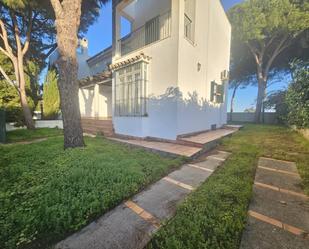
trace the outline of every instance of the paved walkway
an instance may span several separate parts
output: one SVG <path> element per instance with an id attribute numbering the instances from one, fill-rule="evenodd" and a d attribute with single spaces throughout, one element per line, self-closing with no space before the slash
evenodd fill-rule
<path id="1" fill-rule="evenodd" d="M 248 223 L 242 238 L 241 249 L 302 249 L 309 248 L 309 197 L 304 194 L 300 186 L 301 180 L 298 174 L 295 163 L 264 158 L 260 158 L 256 174 L 253 198 L 249 208 L 248 219 Z"/>
<path id="2" fill-rule="evenodd" d="M 10 143 L 4 144 L 2 144 L 6 146 L 15 145 L 25 145 L 39 143 L 45 141 L 49 140 L 47 139 L 49 138 L 37 138 L 39 139 L 35 139 L 27 141 L 23 141 Z"/>
<path id="3" fill-rule="evenodd" d="M 230 135 L 237 131 L 239 129 L 231 129 L 224 128 L 216 130 L 205 132 L 199 134 L 186 137 L 180 139 L 183 141 L 191 142 L 201 144 L 206 144 L 215 140 L 217 140 L 229 135 Z"/>
<path id="4" fill-rule="evenodd" d="M 175 141 L 171 142 L 143 140 L 139 139 L 131 139 L 117 138 L 109 137 L 108 139 L 118 142 L 127 144 L 147 149 L 153 152 L 157 152 L 169 155 L 176 156 L 183 156 L 191 158 L 194 158 L 204 152 L 209 151 L 215 148 L 218 143 L 221 139 L 234 133 L 238 131 L 242 127 L 231 128 L 224 128 L 212 131 L 203 132 L 196 135 L 181 138 Z"/>
<path id="5" fill-rule="evenodd" d="M 224 161 L 229 155 L 229 153 L 219 151 L 207 157 L 202 161 L 184 165 L 180 169 L 173 172 L 148 188 L 106 214 L 77 233 L 57 244 L 55 248 L 60 249 L 141 249 L 145 247 L 150 240 L 152 235 L 159 229 L 163 221 L 172 217 L 175 213 L 177 204 L 183 200 L 188 194 L 203 183 Z"/>
<path id="6" fill-rule="evenodd" d="M 153 152 L 158 152 L 170 154 L 175 156 L 179 156 L 192 157 L 197 154 L 201 151 L 201 148 L 194 147 L 192 146 L 182 145 L 173 143 L 165 142 L 150 141 L 144 140 L 131 139 L 127 139 L 109 138 L 111 140 L 118 142 L 124 143 L 151 150 Z"/>

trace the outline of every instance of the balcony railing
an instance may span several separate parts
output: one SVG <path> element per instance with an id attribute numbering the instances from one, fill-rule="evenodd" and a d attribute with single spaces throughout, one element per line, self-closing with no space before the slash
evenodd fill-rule
<path id="1" fill-rule="evenodd" d="M 146 22 L 143 26 L 132 32 L 125 37 L 119 40 L 118 43 L 120 47 L 121 57 L 131 52 L 150 44 L 163 39 L 168 38 L 171 34 L 171 11 L 166 12 L 166 13 L 156 17 Z"/>

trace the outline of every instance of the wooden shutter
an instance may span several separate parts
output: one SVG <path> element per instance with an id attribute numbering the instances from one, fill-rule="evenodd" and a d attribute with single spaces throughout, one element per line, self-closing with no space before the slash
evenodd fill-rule
<path id="1" fill-rule="evenodd" d="M 217 85 L 217 103 L 223 103 L 224 101 L 224 90 L 225 86 L 224 83 L 221 85 Z"/>

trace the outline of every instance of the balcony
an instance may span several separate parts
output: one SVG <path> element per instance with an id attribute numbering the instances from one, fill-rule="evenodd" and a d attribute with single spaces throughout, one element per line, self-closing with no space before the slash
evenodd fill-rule
<path id="1" fill-rule="evenodd" d="M 152 19 L 146 22 L 145 24 L 118 41 L 119 51 L 122 56 L 126 55 L 134 51 L 156 42 L 170 37 L 171 33 L 171 11 L 169 11 Z"/>

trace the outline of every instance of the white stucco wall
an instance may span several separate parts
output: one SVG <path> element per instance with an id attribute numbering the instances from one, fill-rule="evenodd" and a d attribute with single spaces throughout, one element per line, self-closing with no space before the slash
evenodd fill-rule
<path id="1" fill-rule="evenodd" d="M 179 135 L 211 129 L 211 125 L 215 124 L 219 127 L 226 123 L 226 95 L 224 104 L 217 104 L 210 102 L 211 90 L 211 81 L 215 81 L 221 84 L 221 72 L 225 70 L 229 70 L 230 52 L 230 43 L 231 27 L 219 0 L 195 0 L 196 4 L 195 13 L 195 34 L 193 42 L 188 40 L 184 35 L 184 18 L 180 18 L 179 55 L 179 67 L 178 86 L 184 98 L 178 102 L 178 113 L 177 117 L 178 127 L 177 134 Z M 185 6 L 184 1 L 180 1 L 180 15 L 183 15 Z M 198 70 L 198 64 L 200 64 L 200 70 Z"/>
<path id="2" fill-rule="evenodd" d="M 231 28 L 223 9 L 219 0 L 196 0 L 195 27 L 195 39 L 193 44 L 184 37 L 184 0 L 171 0 L 172 6 L 172 30 L 171 37 L 147 46 L 121 58 L 113 57 L 113 64 L 133 57 L 142 52 L 146 55 L 151 57 L 148 70 L 149 75 L 147 88 L 148 94 L 148 117 L 113 117 L 115 131 L 119 134 L 142 137 L 156 137 L 168 139 L 176 139 L 178 135 L 211 129 L 211 125 L 215 124 L 219 127 L 226 123 L 226 101 L 222 105 L 210 103 L 210 82 L 214 80 L 221 83 L 221 71 L 229 70 L 230 38 Z M 140 5 L 144 10 L 135 11 L 135 15 L 141 12 L 141 17 L 136 17 L 141 24 L 163 12 L 159 5 L 151 7 L 152 3 L 156 5 L 159 1 L 143 0 Z M 198 63 L 202 65 L 198 72 Z M 174 90 L 167 94 L 168 89 Z M 158 0 L 162 3 L 167 3 L 163 0 Z"/>
<path id="3" fill-rule="evenodd" d="M 35 121 L 35 127 L 38 128 L 56 128 L 63 129 L 63 121 L 61 120 L 39 120 Z"/>
<path id="4" fill-rule="evenodd" d="M 111 86 L 103 85 L 99 85 L 99 96 L 98 105 L 99 117 L 112 117 L 112 88 Z"/>
<path id="5" fill-rule="evenodd" d="M 79 91 L 79 99 L 81 116 L 84 117 L 90 117 L 95 118 L 93 117 L 102 118 L 111 117 L 112 115 L 112 87 L 107 85 L 100 84 L 98 85 L 92 86 L 85 88 L 81 88 Z"/>
<path id="6" fill-rule="evenodd" d="M 81 88 L 79 91 L 79 100 L 81 116 L 88 117 L 93 117 L 95 116 L 94 105 L 95 102 L 94 97 L 95 95 L 94 90 L 94 86 L 90 86 L 92 87 L 85 88 Z"/>
<path id="7" fill-rule="evenodd" d="M 146 55 L 151 57 L 148 70 L 148 78 L 147 93 L 149 99 L 147 103 L 147 107 L 148 117 L 120 117 L 114 116 L 113 119 L 114 126 L 116 133 L 121 134 L 142 137 L 150 136 L 169 139 L 173 139 L 176 137 L 177 127 L 176 121 L 177 110 L 176 112 L 177 105 L 174 98 L 165 95 L 166 91 L 168 87 L 177 87 L 178 75 L 177 71 L 178 59 L 178 38 L 179 6 L 178 1 L 172 0 L 172 32 L 170 37 L 147 46 L 125 56 L 119 59 L 115 58 L 113 59 L 113 63 L 119 62 L 135 56 L 142 52 Z M 157 9 L 159 13 L 153 15 L 149 14 L 150 18 L 145 13 L 153 11 L 151 5 L 156 5 L 158 1 L 145 0 L 140 2 L 144 4 L 144 1 L 148 1 L 150 5 L 145 5 L 142 6 L 148 10 L 146 12 L 139 12 L 141 16 L 136 18 L 140 20 L 143 18 L 148 20 L 157 15 L 160 14 L 160 4 L 158 4 Z M 160 2 L 166 4 L 167 0 L 160 0 Z"/>

